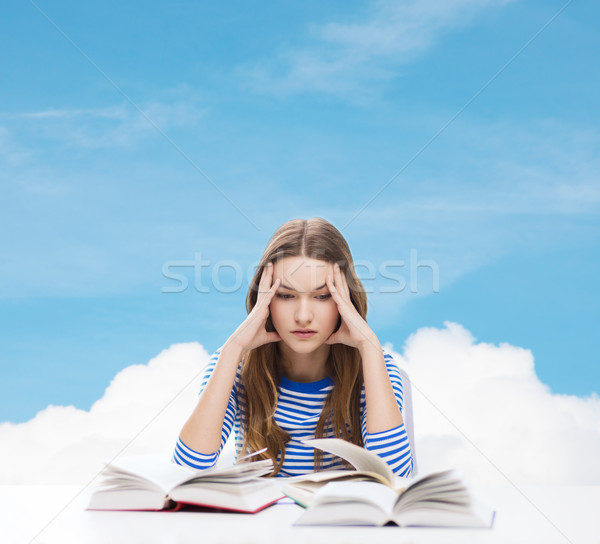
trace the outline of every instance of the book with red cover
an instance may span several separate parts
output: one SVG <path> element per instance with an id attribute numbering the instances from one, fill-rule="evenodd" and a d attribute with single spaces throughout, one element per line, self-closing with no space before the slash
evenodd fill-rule
<path id="1" fill-rule="evenodd" d="M 199 471 L 178 465 L 163 456 L 157 455 L 140 455 L 119 458 L 110 462 L 103 471 L 100 482 L 91 495 L 87 510 L 178 510 L 188 505 L 238 512 L 255 513 L 284 497 L 279 486 L 272 479 L 262 477 L 272 472 L 272 460 L 262 460 L 242 463 L 226 467 L 218 467 Z"/>

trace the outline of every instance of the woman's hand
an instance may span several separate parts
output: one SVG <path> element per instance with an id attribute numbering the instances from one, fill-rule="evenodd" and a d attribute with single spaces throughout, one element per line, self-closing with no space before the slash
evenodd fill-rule
<path id="1" fill-rule="evenodd" d="M 333 271 L 333 275 L 327 275 L 327 285 L 334 301 L 336 302 L 339 313 L 341 317 L 341 324 L 338 330 L 331 335 L 324 343 L 331 344 L 341 343 L 361 350 L 365 347 L 371 347 L 381 349 L 377 337 L 367 323 L 358 312 L 351 301 L 350 293 L 347 281 L 338 264 L 334 262 Z"/>
<path id="2" fill-rule="evenodd" d="M 280 341 L 282 339 L 277 332 L 268 332 L 265 325 L 270 313 L 269 306 L 273 297 L 279 286 L 280 282 L 279 278 L 272 283 L 273 273 L 273 265 L 270 261 L 262 272 L 258 287 L 257 300 L 255 305 L 245 320 L 228 339 L 228 343 L 232 343 L 242 350 L 243 353 L 267 343 Z"/>

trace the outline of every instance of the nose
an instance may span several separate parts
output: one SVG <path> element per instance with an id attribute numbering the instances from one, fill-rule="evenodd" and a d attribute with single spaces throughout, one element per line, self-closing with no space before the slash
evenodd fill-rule
<path id="1" fill-rule="evenodd" d="M 304 326 L 312 321 L 313 315 L 311 306 L 310 301 L 303 297 L 300 297 L 296 308 L 295 315 L 295 320 L 300 326 Z"/>

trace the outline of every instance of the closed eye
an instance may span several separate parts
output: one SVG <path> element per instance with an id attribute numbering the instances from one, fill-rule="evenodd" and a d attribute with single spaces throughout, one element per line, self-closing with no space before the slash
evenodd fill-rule
<path id="1" fill-rule="evenodd" d="M 293 298 L 293 295 L 289 294 L 282 293 L 278 293 L 276 294 L 277 298 L 286 300 L 289 299 Z"/>

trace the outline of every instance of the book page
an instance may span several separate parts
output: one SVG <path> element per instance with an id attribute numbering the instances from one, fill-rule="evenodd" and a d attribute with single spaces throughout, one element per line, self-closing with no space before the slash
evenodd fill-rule
<path id="1" fill-rule="evenodd" d="M 416 504 L 406 509 L 397 509 L 393 518 L 396 523 L 401 526 L 452 527 L 468 527 L 491 528 L 493 524 L 494 515 L 494 511 L 485 505 L 474 500 L 467 506 L 450 505 L 446 503 L 430 503 Z"/>
<path id="2" fill-rule="evenodd" d="M 195 473 L 193 470 L 176 464 L 171 462 L 168 457 L 160 454 L 145 454 L 143 455 L 123 456 L 110 462 L 104 474 L 110 476 L 115 474 L 115 470 L 121 478 L 126 478 L 130 479 L 132 474 L 139 483 L 139 478 L 142 478 L 150 483 L 155 487 L 160 488 L 165 494 L 171 489 L 177 485 L 193 477 Z"/>
<path id="3" fill-rule="evenodd" d="M 148 482 L 147 488 L 158 488 L 166 494 L 174 488 L 185 483 L 198 483 L 204 481 L 220 482 L 225 481 L 234 483 L 246 481 L 270 473 L 272 469 L 272 460 L 264 460 L 226 467 L 218 467 L 202 470 L 197 470 L 172 463 L 169 458 L 160 454 L 142 454 L 144 455 L 125 456 L 112 461 L 107 467 L 103 474 L 108 482 L 114 485 L 118 482 L 125 484 L 124 480 L 128 480 L 130 485 L 133 480 L 139 486 L 143 486 L 144 481 Z"/>
<path id="4" fill-rule="evenodd" d="M 244 481 L 268 474 L 273 470 L 273 463 L 271 459 L 267 459 L 242 464 L 223 467 L 216 467 L 199 471 L 194 471 L 193 481 L 229 481 L 233 482 L 240 481 Z"/>
<path id="5" fill-rule="evenodd" d="M 309 473 L 304 475 L 290 477 L 287 481 L 291 484 L 301 483 L 303 484 L 308 482 L 313 483 L 319 486 L 324 485 L 329 481 L 340 480 L 355 480 L 376 481 L 388 486 L 386 478 L 375 472 L 370 472 L 350 470 L 326 470 L 318 472 Z"/>
<path id="6" fill-rule="evenodd" d="M 397 498 L 397 494 L 390 488 L 374 482 L 354 481 L 348 481 L 344 482 L 332 482 L 327 484 L 316 492 L 313 503 L 312 508 L 317 508 L 321 505 L 327 503 L 343 503 L 354 502 L 367 503 L 376 506 L 389 515 L 392 514 Z"/>
<path id="7" fill-rule="evenodd" d="M 374 453 L 354 444 L 341 439 L 329 438 L 304 440 L 303 439 L 302 443 L 336 455 L 344 459 L 354 466 L 358 471 L 369 472 L 373 472 L 383 476 L 390 486 L 393 486 L 395 477 L 391 468 L 386 462 Z"/>

